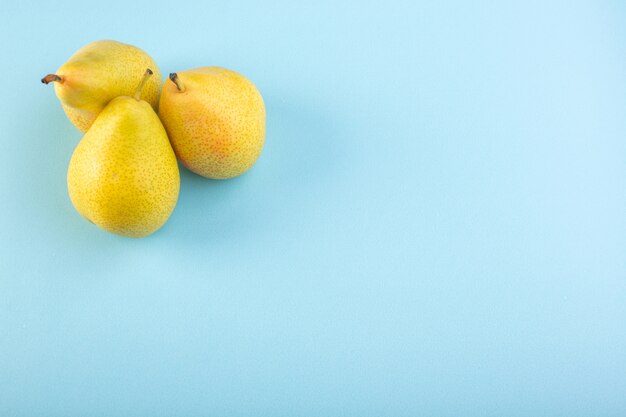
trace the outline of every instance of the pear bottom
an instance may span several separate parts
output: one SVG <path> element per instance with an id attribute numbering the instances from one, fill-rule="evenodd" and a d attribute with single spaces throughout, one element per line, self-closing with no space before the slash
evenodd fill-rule
<path id="1" fill-rule="evenodd" d="M 106 231 L 120 235 L 137 238 L 147 236 L 159 229 L 169 218 L 177 202 L 180 184 L 179 171 L 175 156 L 161 122 L 148 103 L 128 97 L 118 97 L 109 103 L 95 121 L 75 150 L 68 169 L 68 189 L 71 200 L 77 211 L 85 218 Z"/>

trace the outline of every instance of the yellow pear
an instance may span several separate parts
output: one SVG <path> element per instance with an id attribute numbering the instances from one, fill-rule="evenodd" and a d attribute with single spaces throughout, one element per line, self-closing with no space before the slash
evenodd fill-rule
<path id="1" fill-rule="evenodd" d="M 155 75 L 148 81 L 142 94 L 143 99 L 149 103 L 157 112 L 161 83 L 161 75 L 155 62 L 147 53 L 137 47 L 110 40 L 100 40 L 87 45 L 80 49 L 64 64 L 58 69 L 56 73 L 45 76 L 41 81 L 46 84 L 53 82 L 56 94 L 60 101 L 67 116 L 76 127 L 83 132 L 87 131 L 98 115 L 111 100 L 119 96 L 128 96 L 132 95 L 137 84 L 137 74 L 141 74 L 146 68 L 151 68 Z"/>
<path id="2" fill-rule="evenodd" d="M 175 152 L 180 161 L 193 172 L 208 178 L 225 179 L 241 175 L 254 165 L 261 153 L 264 143 L 266 128 L 266 113 L 262 96 L 252 82 L 242 75 L 227 69 L 216 67 L 203 67 L 186 71 L 170 74 L 170 81 L 164 84 L 159 105 L 159 115 L 167 132 Z"/>
<path id="3" fill-rule="evenodd" d="M 85 218 L 106 231 L 129 237 L 144 237 L 158 230 L 169 218 L 177 202 L 180 184 L 178 165 L 166 133 L 157 115 L 148 103 L 140 99 L 142 88 L 150 77 L 151 71 L 147 70 L 133 97 L 121 96 L 113 99 L 100 113 L 75 150 L 70 161 L 67 179 L 70 198 L 77 211 Z"/>

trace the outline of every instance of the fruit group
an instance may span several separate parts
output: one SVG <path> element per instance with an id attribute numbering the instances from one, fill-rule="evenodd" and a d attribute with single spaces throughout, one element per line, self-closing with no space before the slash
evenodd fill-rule
<path id="1" fill-rule="evenodd" d="M 224 179 L 240 175 L 252 167 L 257 160 L 263 148 L 266 128 L 266 116 L 264 103 L 261 95 L 252 82 L 239 73 L 219 67 L 204 67 L 171 74 L 163 87 L 159 105 L 159 114 L 177 156 L 184 165 L 192 171 L 207 178 Z"/>
<path id="2" fill-rule="evenodd" d="M 146 237 L 165 224 L 176 206 L 180 188 L 180 176 L 177 159 L 193 172 L 211 179 L 227 179 L 241 175 L 255 164 L 263 149 L 266 131 L 266 112 L 263 98 L 253 83 L 241 74 L 221 67 L 203 67 L 171 74 L 163 89 L 159 70 L 153 59 L 139 48 L 115 41 L 104 40 L 94 42 L 80 49 L 54 74 L 48 74 L 40 80 L 45 84 L 53 83 L 57 95 L 69 120 L 85 134 L 72 155 L 67 174 L 68 192 L 73 205 L 83 217 L 108 232 L 130 237 Z"/>
<path id="3" fill-rule="evenodd" d="M 86 132 L 95 120 L 98 115 L 111 100 L 119 96 L 129 96 L 133 94 L 137 83 L 137 74 L 141 74 L 148 67 L 154 72 L 154 76 L 149 79 L 145 85 L 142 97 L 157 111 L 161 85 L 161 75 L 155 62 L 147 53 L 137 47 L 110 40 L 100 40 L 87 45 L 79 50 L 53 74 L 49 74 L 41 80 L 46 84 L 53 82 L 56 94 L 60 101 L 66 114 L 72 123 L 82 132 Z"/>
<path id="4" fill-rule="evenodd" d="M 104 230 L 129 237 L 144 237 L 159 229 L 168 219 L 176 204 L 180 185 L 178 165 L 166 133 L 151 105 L 139 98 L 143 86 L 152 73 L 148 70 L 134 97 L 122 96 L 115 98 L 102 110 L 73 153 L 68 170 L 68 190 L 72 203 L 81 215 Z"/>

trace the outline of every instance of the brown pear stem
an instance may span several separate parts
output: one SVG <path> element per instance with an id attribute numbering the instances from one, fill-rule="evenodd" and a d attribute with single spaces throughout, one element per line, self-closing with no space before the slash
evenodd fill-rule
<path id="1" fill-rule="evenodd" d="M 177 73 L 170 73 L 169 78 L 172 82 L 174 82 L 179 92 L 183 92 L 185 91 L 185 87 L 182 81 L 178 76 Z"/>
<path id="2" fill-rule="evenodd" d="M 141 94 L 144 86 L 148 79 L 153 73 L 152 69 L 147 68 L 141 80 L 134 93 L 134 99 L 138 101 L 141 99 Z"/>
<path id="3" fill-rule="evenodd" d="M 41 82 L 47 85 L 48 84 L 52 82 L 56 82 L 63 83 L 64 81 L 64 79 L 62 77 L 55 74 L 49 74 L 47 75 L 41 79 Z"/>

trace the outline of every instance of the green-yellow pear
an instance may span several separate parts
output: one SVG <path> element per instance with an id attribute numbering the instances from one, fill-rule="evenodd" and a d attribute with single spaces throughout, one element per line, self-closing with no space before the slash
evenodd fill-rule
<path id="1" fill-rule="evenodd" d="M 163 87 L 159 105 L 159 114 L 177 156 L 184 165 L 192 171 L 205 177 L 216 179 L 225 179 L 241 175 L 254 165 L 261 153 L 264 143 L 266 128 L 266 115 L 264 103 L 261 95 L 252 82 L 240 74 L 227 69 L 216 67 L 204 67 L 171 74 Z"/>
<path id="2" fill-rule="evenodd" d="M 140 98 L 141 90 L 153 72 L 147 70 L 133 97 L 121 96 L 113 99 L 100 113 L 75 150 L 70 161 L 67 178 L 69 195 L 74 206 L 82 216 L 106 231 L 129 237 L 144 237 L 158 230 L 169 218 L 177 202 L 180 184 L 178 165 L 166 133 L 157 115 L 149 104 Z"/>
<path id="3" fill-rule="evenodd" d="M 157 112 L 161 83 L 161 75 L 155 62 L 147 53 L 137 47 L 110 40 L 100 40 L 87 45 L 80 49 L 64 64 L 53 74 L 46 75 L 41 81 L 46 84 L 53 82 L 56 94 L 60 101 L 66 114 L 72 123 L 82 132 L 86 132 L 98 115 L 111 100 L 119 96 L 128 96 L 132 95 L 137 84 L 137 74 L 141 74 L 146 68 L 151 68 L 155 75 L 147 83 L 142 94 L 143 99 L 149 103 Z"/>

